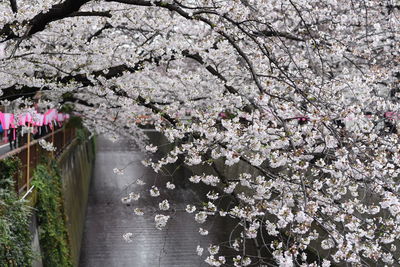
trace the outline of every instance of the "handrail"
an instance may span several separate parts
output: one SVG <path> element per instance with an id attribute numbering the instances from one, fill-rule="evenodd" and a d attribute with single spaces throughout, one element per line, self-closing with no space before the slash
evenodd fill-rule
<path id="1" fill-rule="evenodd" d="M 64 124 L 62 128 L 55 130 L 48 134 L 40 138 L 31 141 L 31 135 L 27 133 L 27 140 L 28 142 L 23 145 L 0 156 L 0 160 L 13 156 L 18 157 L 22 164 L 20 171 L 14 175 L 15 187 L 17 194 L 26 196 L 30 193 L 31 189 L 30 181 L 34 170 L 40 162 L 40 158 L 50 152 L 52 157 L 60 155 L 71 143 L 76 137 L 75 128 L 66 128 Z M 53 143 L 57 153 L 53 155 L 53 151 L 49 152 L 42 148 L 39 143 L 42 139 Z"/>
<path id="2" fill-rule="evenodd" d="M 29 189 L 24 195 L 21 199 L 25 199 L 33 190 L 35 186 L 34 185 L 29 188 Z"/>
<path id="3" fill-rule="evenodd" d="M 14 155 L 17 154 L 25 149 L 27 149 L 28 145 L 29 144 L 24 144 L 23 146 L 19 147 L 8 152 L 2 155 L 0 155 L 0 160 L 2 160 L 6 158 Z M 32 146 L 39 142 L 40 140 L 45 139 L 53 135 L 50 133 L 38 139 L 36 139 L 30 142 L 30 146 Z M 54 135 L 55 134 L 63 130 L 63 128 L 61 128 L 54 131 Z"/>

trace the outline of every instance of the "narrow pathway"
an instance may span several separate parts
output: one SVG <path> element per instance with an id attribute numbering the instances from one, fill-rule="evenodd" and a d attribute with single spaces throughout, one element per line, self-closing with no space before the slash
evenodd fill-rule
<path id="1" fill-rule="evenodd" d="M 1 144 L 0 147 L 0 155 L 2 155 L 8 153 L 10 151 L 9 144 L 7 143 L 5 144 Z"/>
<path id="2" fill-rule="evenodd" d="M 200 194 L 190 190 L 183 172 L 178 171 L 174 178 L 177 188 L 172 191 L 165 189 L 166 179 L 145 168 L 140 162 L 143 157 L 142 153 L 126 141 L 113 143 L 101 137 L 97 139 L 97 155 L 94 174 L 92 179 L 80 261 L 80 267 L 100 267 L 104 266 L 117 267 L 127 266 L 131 267 L 176 266 L 188 267 L 193 266 L 209 266 L 204 262 L 205 256 L 199 257 L 196 253 L 196 245 L 202 245 L 207 250 L 208 244 L 227 241 L 229 233 L 223 233 L 227 223 L 220 219 L 200 225 L 193 220 L 194 215 L 186 213 L 184 209 L 187 203 L 198 203 L 206 200 L 201 198 L 204 192 Z M 155 228 L 154 218 L 158 204 L 167 197 L 172 205 L 176 210 L 163 214 L 172 216 L 166 229 L 161 231 Z M 132 191 L 141 193 L 141 199 L 131 205 L 125 205 L 121 203 L 121 198 Z M 149 190 L 154 181 L 161 190 L 161 196 L 155 198 L 150 196 Z M 121 176 L 113 174 L 113 168 L 129 165 Z M 127 231 L 133 233 L 133 242 L 129 243 L 125 242 L 122 237 Z M 132 212 L 135 207 L 144 208 L 145 216 L 138 216 Z M 199 227 L 203 227 L 211 231 L 207 237 L 199 236 Z M 147 185 L 137 185 L 134 181 L 140 177 Z"/>

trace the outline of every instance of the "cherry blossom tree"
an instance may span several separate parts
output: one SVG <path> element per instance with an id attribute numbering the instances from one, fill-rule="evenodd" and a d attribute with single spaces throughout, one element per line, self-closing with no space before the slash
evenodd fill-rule
<path id="1" fill-rule="evenodd" d="M 181 161 L 189 166 L 203 165 L 213 169 L 213 174 L 195 175 L 189 178 L 195 188 L 199 182 L 215 187 L 215 192 L 207 195 L 209 202 L 201 206 L 188 206 L 188 210 L 199 224 L 215 216 L 227 216 L 238 221 L 243 235 L 228 244 L 238 253 L 232 260 L 220 255 L 218 246 L 214 244 L 208 248 L 206 262 L 216 267 L 233 261 L 235 267 L 253 264 L 272 266 L 327 266 L 331 264 L 376 265 L 400 265 L 397 241 L 400 237 L 400 208 L 399 185 L 400 161 L 398 127 L 400 63 L 400 3 L 395 0 L 346 1 L 342 0 L 164 0 L 75 0 L 53 1 L 11 0 L 0 2 L 0 86 L 3 100 L 22 101 L 41 90 L 53 105 L 70 105 L 83 116 L 86 127 L 97 133 L 116 133 L 134 139 L 152 154 L 158 149 L 143 134 L 141 124 L 150 124 L 176 146 L 162 158 L 145 161 L 156 171 L 161 171 L 166 165 Z M 156 228 L 162 228 L 168 224 L 168 211 L 173 204 L 160 198 L 159 213 L 155 216 Z M 216 162 L 223 162 L 226 168 L 242 163 L 254 171 L 231 177 L 226 175 Z M 216 203 L 224 196 L 230 196 L 235 204 L 230 210 L 222 210 Z M 254 240 L 259 254 L 249 256 L 244 245 L 247 240 Z M 151 192 L 134 192 L 125 201 L 147 193 L 158 198 L 160 188 L 153 187 Z M 266 259 L 263 252 L 268 251 L 274 260 Z M 172 190 L 174 185 L 170 183 L 165 190 Z M 143 212 L 137 207 L 135 211 L 139 216 Z M 206 234 L 207 230 L 200 228 L 200 234 Z M 204 249 L 199 247 L 197 251 L 201 255 Z"/>

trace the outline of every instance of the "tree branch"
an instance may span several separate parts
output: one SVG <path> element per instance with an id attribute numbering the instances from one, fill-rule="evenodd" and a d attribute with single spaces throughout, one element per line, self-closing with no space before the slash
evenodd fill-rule
<path id="1" fill-rule="evenodd" d="M 252 33 L 258 36 L 265 37 L 282 37 L 288 39 L 297 41 L 301 41 L 304 42 L 305 40 L 303 39 L 290 34 L 291 33 L 284 32 L 272 31 L 266 30 L 262 30 L 264 31 L 254 32 Z"/>
<path id="2" fill-rule="evenodd" d="M 112 16 L 110 12 L 94 11 L 90 12 L 86 12 L 80 11 L 82 12 L 76 11 L 78 12 L 74 12 L 66 16 L 66 17 L 70 17 L 87 16 L 99 16 L 111 18 Z"/>
<path id="3" fill-rule="evenodd" d="M 17 13 L 18 12 L 18 8 L 17 5 L 16 0 L 10 0 L 11 10 L 12 8 L 13 13 Z"/>
<path id="4" fill-rule="evenodd" d="M 55 5 L 54 5 L 46 12 L 42 12 L 33 17 L 30 21 L 23 22 L 24 25 L 30 25 L 30 30 L 26 33 L 24 37 L 28 37 L 32 35 L 45 29 L 46 26 L 50 23 L 67 17 L 71 14 L 75 12 L 79 11 L 80 7 L 90 0 L 67 0 L 63 2 Z M 0 36 L 5 37 L 5 40 L 15 39 L 20 37 L 16 35 L 12 29 L 14 25 L 18 24 L 16 21 L 11 23 L 6 24 L 0 31 Z M 17 0 L 10 0 L 15 1 Z"/>

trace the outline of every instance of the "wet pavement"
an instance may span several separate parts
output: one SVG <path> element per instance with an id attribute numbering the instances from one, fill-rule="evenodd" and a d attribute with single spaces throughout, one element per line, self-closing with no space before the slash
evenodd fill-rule
<path id="1" fill-rule="evenodd" d="M 8 153 L 10 150 L 9 144 L 3 144 L 1 145 L 0 146 L 0 155 L 2 155 Z"/>
<path id="2" fill-rule="evenodd" d="M 187 179 L 188 173 L 182 167 L 175 171 L 174 182 L 177 186 L 175 190 L 169 190 L 165 189 L 165 183 L 170 180 L 143 166 L 140 162 L 143 158 L 143 154 L 133 145 L 126 141 L 113 143 L 100 136 L 97 140 L 97 153 L 94 174 L 92 179 L 80 260 L 80 267 L 94 267 L 109 266 L 114 267 L 180 266 L 184 267 L 197 266 L 209 266 L 204 261 L 206 255 L 199 257 L 196 253 L 196 248 L 199 244 L 206 248 L 211 243 L 215 244 L 228 241 L 230 233 L 226 231 L 230 222 L 223 219 L 214 219 L 202 224 L 195 223 L 194 214 L 188 214 L 183 210 L 187 203 L 200 203 L 204 201 L 203 194 L 208 192 L 209 188 L 199 188 L 199 191 L 193 191 Z M 167 198 L 171 204 L 173 210 L 162 213 L 171 217 L 165 230 L 156 230 L 154 219 L 159 202 Z M 121 203 L 121 198 L 125 196 L 130 192 L 140 193 L 142 197 L 137 202 L 127 205 Z M 149 189 L 154 183 L 160 188 L 161 196 L 155 198 L 150 196 Z M 133 233 L 133 242 L 128 243 L 123 240 L 123 234 L 128 232 Z M 122 175 L 115 175 L 112 170 L 116 167 L 121 168 L 127 166 L 124 170 Z M 145 214 L 141 216 L 134 215 L 133 208 L 142 208 Z M 210 234 L 204 237 L 199 234 L 199 227 L 209 230 Z M 138 186 L 135 182 L 138 177 L 147 184 Z"/>

